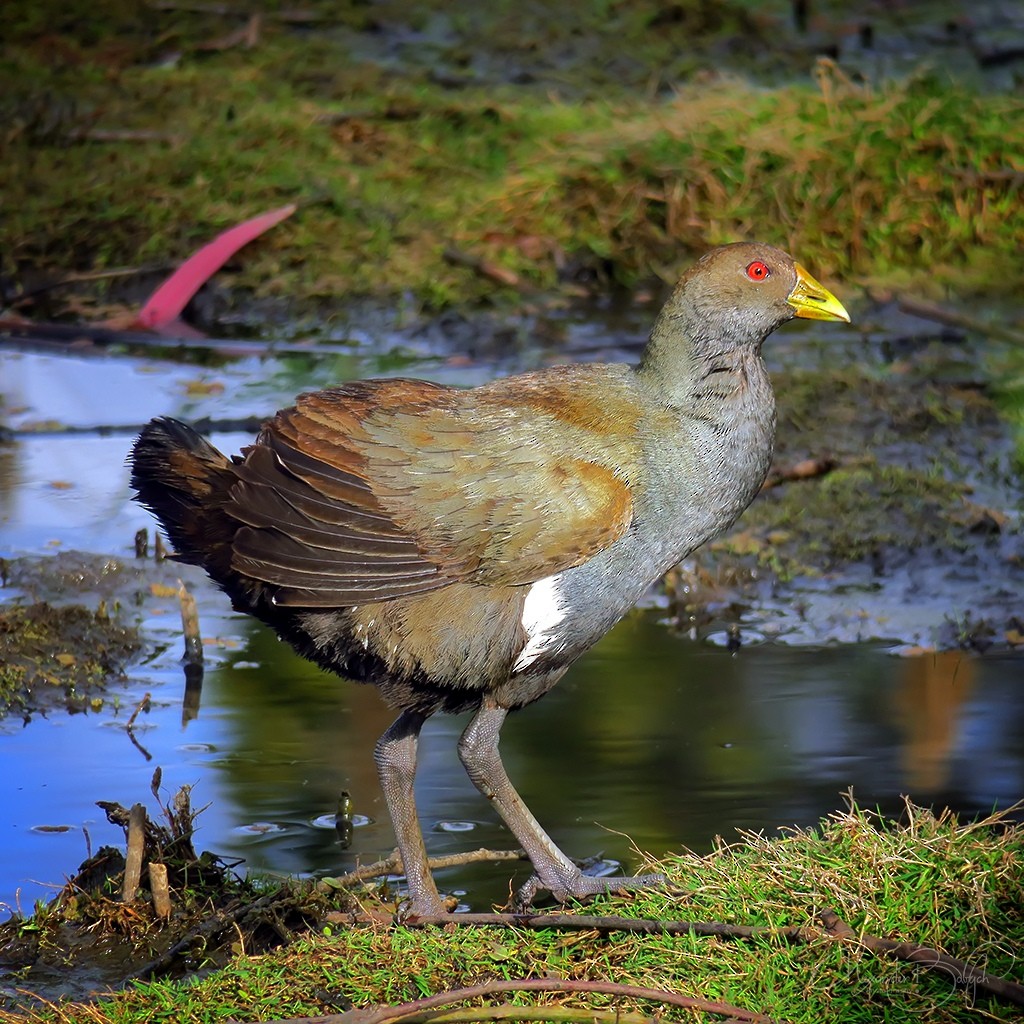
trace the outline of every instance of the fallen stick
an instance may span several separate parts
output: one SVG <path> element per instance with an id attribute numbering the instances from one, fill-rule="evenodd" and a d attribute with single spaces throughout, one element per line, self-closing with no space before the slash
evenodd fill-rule
<path id="1" fill-rule="evenodd" d="M 146 814 L 144 806 L 140 803 L 135 803 L 129 812 L 128 825 L 127 850 L 121 898 L 123 903 L 131 903 L 135 899 L 141 879 L 141 873 L 144 853 Z"/>
<path id="2" fill-rule="evenodd" d="M 836 939 L 850 942 L 864 947 L 875 953 L 884 954 L 947 975 L 954 984 L 976 986 L 1018 1005 L 1024 1005 L 1024 985 L 988 973 L 972 966 L 961 960 L 949 956 L 936 949 L 911 942 L 901 942 L 864 933 L 857 933 L 831 910 L 825 909 L 819 915 L 827 934 Z"/>
<path id="3" fill-rule="evenodd" d="M 318 883 L 319 888 L 332 890 L 345 888 L 359 882 L 373 878 L 401 872 L 403 868 L 400 856 L 396 850 L 387 858 L 357 868 L 352 871 L 340 876 L 321 879 Z M 483 861 L 495 862 L 513 860 L 523 860 L 526 856 L 522 850 L 494 850 L 483 848 L 477 850 L 429 859 L 430 870 L 435 870 Z M 439 919 L 436 923 L 444 923 Z"/>
<path id="4" fill-rule="evenodd" d="M 444 249 L 443 256 L 444 260 L 452 265 L 468 268 L 480 276 L 503 286 L 514 288 L 522 293 L 529 293 L 534 291 L 533 287 L 522 280 L 518 274 L 509 269 L 449 246 Z"/>
<path id="5" fill-rule="evenodd" d="M 269 1020 L 266 1024 L 375 1024 L 412 1024 L 437 1019 L 426 1011 L 436 1007 L 504 992 L 521 992 L 596 993 L 654 1001 L 667 1005 L 728 1016 L 733 1020 L 758 1024 L 774 1024 L 772 1018 L 728 1004 L 685 995 L 672 991 L 601 981 L 542 978 L 529 978 L 517 980 L 494 980 L 478 985 L 453 990 L 399 1005 L 358 1009 L 336 1014 Z M 487 1007 L 475 1009 L 475 1016 L 461 1019 L 491 1020 Z"/>
<path id="6" fill-rule="evenodd" d="M 898 306 L 901 311 L 920 318 L 930 320 L 1018 345 L 1024 345 L 1024 333 L 1001 324 L 987 322 L 957 311 L 952 310 L 919 300 L 905 297 L 899 299 Z"/>
<path id="7" fill-rule="evenodd" d="M 821 456 L 804 459 L 786 468 L 772 469 L 761 489 L 766 490 L 787 482 L 811 479 L 826 475 L 839 465 L 837 460 L 829 456 Z"/>
<path id="8" fill-rule="evenodd" d="M 795 943 L 807 943 L 820 939 L 854 942 L 876 953 L 881 953 L 943 973 L 957 984 L 971 984 L 1018 1005 L 1024 1005 L 1024 985 L 980 970 L 930 947 L 857 933 L 829 908 L 817 914 L 824 930 L 805 926 L 778 927 L 755 925 L 732 925 L 721 922 L 669 921 L 569 914 L 470 914 L 435 915 L 409 919 L 402 922 L 407 927 L 449 926 L 454 924 L 468 926 L 491 926 L 537 930 L 597 931 L 607 933 L 620 931 L 637 934 L 695 935 L 738 939 L 773 938 Z M 335 920 L 347 917 L 355 924 L 369 923 L 380 924 L 380 918 L 366 915 L 336 915 Z"/>

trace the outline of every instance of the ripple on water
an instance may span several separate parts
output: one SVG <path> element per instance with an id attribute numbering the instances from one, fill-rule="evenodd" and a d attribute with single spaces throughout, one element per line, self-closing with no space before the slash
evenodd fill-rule
<path id="1" fill-rule="evenodd" d="M 434 824 L 433 829 L 438 832 L 455 833 L 473 831 L 478 827 L 478 823 L 466 820 L 440 820 Z"/>
<path id="2" fill-rule="evenodd" d="M 337 815 L 332 812 L 320 815 L 310 820 L 309 824 L 315 828 L 332 830 L 336 829 Z M 375 823 L 375 819 L 369 817 L 361 814 L 353 814 L 350 819 L 351 825 L 356 828 L 368 826 Z"/>
<path id="3" fill-rule="evenodd" d="M 257 837 L 267 835 L 282 833 L 286 831 L 285 827 L 276 823 L 262 821 L 259 821 L 237 826 L 231 829 L 231 832 L 236 835 Z"/>

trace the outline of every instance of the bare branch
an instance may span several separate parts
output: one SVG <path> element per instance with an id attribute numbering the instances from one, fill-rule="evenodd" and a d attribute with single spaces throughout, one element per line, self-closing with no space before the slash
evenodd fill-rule
<path id="1" fill-rule="evenodd" d="M 573 994 L 591 992 L 628 998 L 649 1000 L 681 1008 L 730 1016 L 733 1020 L 751 1024 L 774 1024 L 772 1018 L 728 1004 L 687 996 L 671 991 L 621 984 L 612 982 L 564 979 L 534 978 L 515 980 L 494 980 L 479 985 L 453 990 L 399 1005 L 359 1009 L 331 1015 L 273 1020 L 266 1024 L 376 1024 L 423 1024 L 437 1019 L 425 1011 L 455 1002 L 506 992 L 556 992 Z M 475 1017 L 462 1019 L 491 1020 L 490 1009 L 480 1008 Z M 550 1008 L 543 1008 L 546 1019 L 550 1019 Z"/>

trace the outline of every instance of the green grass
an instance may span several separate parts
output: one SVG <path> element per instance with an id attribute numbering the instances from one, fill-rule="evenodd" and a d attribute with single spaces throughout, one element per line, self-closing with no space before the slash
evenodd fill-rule
<path id="1" fill-rule="evenodd" d="M 980 992 L 953 986 L 948 977 L 823 937 L 806 944 L 790 944 L 770 936 L 747 940 L 523 930 L 512 931 L 465 927 L 420 930 L 379 926 L 336 929 L 259 958 L 240 955 L 218 973 L 188 982 L 150 982 L 89 1005 L 64 1004 L 10 1019 L 14 1021 L 108 1024 L 266 1019 L 328 1012 L 350 1002 L 356 1006 L 400 1002 L 486 980 L 540 977 L 607 979 L 719 999 L 787 1021 L 815 1024 L 823 1020 L 951 1023 L 1020 1020 L 1018 1009 Z M 704 857 L 683 854 L 660 863 L 673 888 L 636 897 L 602 899 L 585 911 L 669 920 L 680 919 L 774 926 L 814 926 L 816 911 L 832 907 L 855 931 L 929 945 L 980 969 L 1012 978 L 1021 974 L 1016 952 L 1024 941 L 1024 925 L 1017 910 L 1024 896 L 1022 829 L 993 821 L 965 826 L 910 806 L 900 826 L 855 807 L 830 817 L 817 829 L 769 838 L 751 834 Z M 515 1003 L 607 1007 L 611 997 L 519 995 Z M 682 1011 L 673 1011 L 673 1019 L 698 1019 Z"/>
<path id="2" fill-rule="evenodd" d="M 631 284 L 654 278 L 673 279 L 695 253 L 720 242 L 751 236 L 782 244 L 829 281 L 912 285 L 928 291 L 1005 292 L 1023 283 L 1017 241 L 1024 230 L 1024 210 L 1011 172 L 1024 166 L 1020 98 L 977 91 L 933 74 L 883 84 L 853 83 L 837 65 L 790 57 L 788 83 L 769 88 L 726 75 L 694 77 L 724 40 L 777 38 L 787 5 L 770 6 L 753 20 L 741 5 L 684 4 L 668 28 L 660 5 L 579 5 L 562 25 L 499 3 L 484 14 L 459 6 L 440 16 L 434 4 L 420 4 L 413 21 L 429 38 L 392 63 L 369 51 L 368 8 L 342 7 L 313 32 L 267 17 L 255 49 L 199 50 L 239 21 L 184 11 L 153 12 L 123 1 L 97 15 L 84 5 L 22 7 L 0 51 L 0 104 L 7 127 L 0 138 L 1 270 L 16 279 L 182 259 L 217 232 L 262 210 L 296 200 L 299 214 L 246 250 L 233 282 L 258 295 L 283 297 L 297 305 L 364 296 L 392 299 L 406 294 L 431 307 L 495 298 L 497 285 L 443 260 L 447 244 L 489 259 L 534 285 L 552 289 L 563 276 Z M 439 82 L 433 70 L 508 59 L 548 64 L 547 80 L 535 86 Z M 157 132 L 159 137 L 97 142 L 96 131 Z M 399 15 L 386 4 L 371 14 L 385 23 Z M 785 50 L 766 47 L 771 60 L 785 64 Z M 662 84 L 656 96 L 643 86 L 654 74 Z M 685 32 L 691 44 L 682 59 L 677 34 Z"/>

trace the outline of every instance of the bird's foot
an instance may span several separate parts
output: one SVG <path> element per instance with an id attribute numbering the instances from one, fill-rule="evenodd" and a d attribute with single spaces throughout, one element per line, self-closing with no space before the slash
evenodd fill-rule
<path id="1" fill-rule="evenodd" d="M 587 875 L 577 868 L 572 872 L 557 871 L 550 873 L 552 877 L 542 877 L 540 873 L 533 874 L 516 893 L 514 904 L 517 911 L 529 909 L 538 891 L 549 890 L 558 902 L 565 903 L 572 899 L 583 900 L 596 895 L 623 892 L 664 885 L 667 879 L 661 874 L 651 874 L 631 876 L 608 876 L 604 877 Z"/>
<path id="2" fill-rule="evenodd" d="M 403 921 L 417 920 L 425 918 L 449 916 L 455 908 L 458 902 L 452 897 L 446 898 L 433 894 L 422 894 L 417 896 L 410 895 L 406 900 L 400 902 L 398 908 L 398 917 Z"/>

